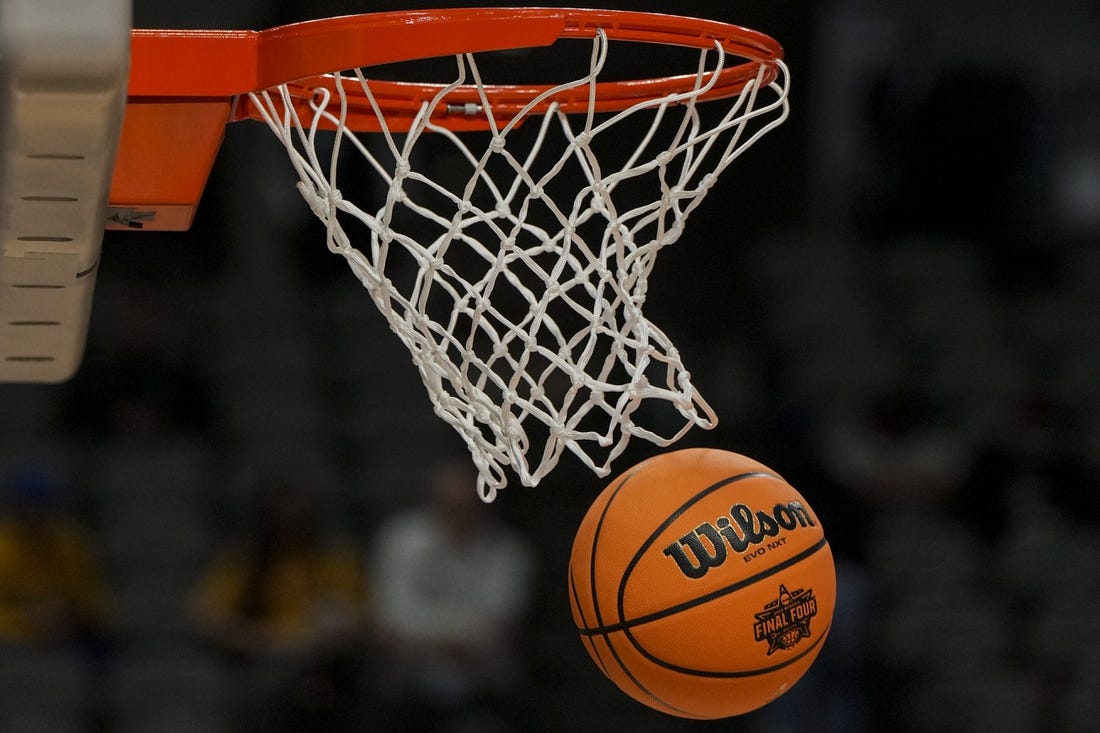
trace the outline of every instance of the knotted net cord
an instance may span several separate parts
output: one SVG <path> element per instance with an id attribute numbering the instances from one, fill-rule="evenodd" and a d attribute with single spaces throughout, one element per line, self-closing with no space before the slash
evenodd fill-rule
<path id="1" fill-rule="evenodd" d="M 362 69 L 334 75 L 334 86 L 316 90 L 309 120 L 298 117 L 286 85 L 252 95 L 252 101 L 286 149 L 299 178 L 297 188 L 325 229 L 328 249 L 343 256 L 391 328 L 409 350 L 438 416 L 462 435 L 479 473 L 478 493 L 491 502 L 512 469 L 524 486 L 538 485 L 567 449 L 602 477 L 634 436 L 667 447 L 695 426 L 708 429 L 718 423 L 714 411 L 697 392 L 674 344 L 642 311 L 657 253 L 680 238 L 686 221 L 726 167 L 787 115 L 787 73 L 780 61 L 777 79 L 764 84 L 764 69 L 735 97 L 705 104 L 724 108 L 704 121 L 698 101 L 716 81 L 727 60 L 721 45 L 701 53 L 690 90 L 638 103 L 618 113 L 595 113 L 591 107 L 610 46 L 605 32 L 598 31 L 585 75 L 545 91 L 508 119 L 496 119 L 473 54 L 457 56 L 457 77 L 421 108 L 406 133 L 393 133 Z M 431 112 L 468 79 L 478 90 L 489 133 L 460 135 L 432 121 Z M 346 149 L 366 162 L 364 170 L 381 202 L 368 208 L 344 198 L 336 176 Z M 349 85 L 357 86 L 381 123 L 380 135 L 360 136 L 347 127 Z M 644 406 L 667 402 L 679 417 L 672 426 L 646 427 L 635 420 Z M 588 87 L 589 112 L 567 115 L 552 102 L 557 93 Z M 512 143 L 533 107 L 551 102 L 534 135 Z M 640 141 L 616 159 L 614 150 L 645 114 Z M 440 167 L 439 140 L 448 142 L 451 153 Z M 434 151 L 422 161 L 413 154 L 419 144 Z"/>

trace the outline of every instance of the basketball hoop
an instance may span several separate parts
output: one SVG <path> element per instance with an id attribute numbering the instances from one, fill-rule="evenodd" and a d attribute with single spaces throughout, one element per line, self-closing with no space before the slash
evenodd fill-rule
<path id="1" fill-rule="evenodd" d="M 260 32 L 134 31 L 129 106 L 147 105 L 126 118 L 112 207 L 145 216 L 144 222 L 188 220 L 198 195 L 193 191 L 169 191 L 159 201 L 135 200 L 125 172 L 149 161 L 126 158 L 127 145 L 158 135 L 156 104 L 170 104 L 176 119 L 189 104 L 194 144 L 214 153 L 221 139 L 213 130 L 227 121 L 259 118 L 276 134 L 298 176 L 297 188 L 323 226 L 328 249 L 343 256 L 415 363 L 437 414 L 462 436 L 480 473 L 479 494 L 488 502 L 506 485 L 508 468 L 528 487 L 540 483 L 568 449 L 601 477 L 635 436 L 667 447 L 693 427 L 711 428 L 718 418 L 696 390 L 673 342 L 642 312 L 657 252 L 681 237 L 686 221 L 726 167 L 787 115 L 787 72 L 778 43 L 757 32 L 718 22 L 638 12 L 571 9 L 496 8 L 371 14 L 309 22 Z M 542 47 L 583 43 L 587 59 L 564 83 L 494 84 L 484 62 L 487 52 Z M 609 58 L 629 43 L 690 48 L 691 68 L 681 73 L 629 80 L 607 79 Z M 442 83 L 379 79 L 377 66 L 423 58 L 453 56 L 452 74 Z M 677 424 L 666 431 L 641 425 L 643 416 L 654 405 L 670 406 Z M 348 188 L 366 192 L 366 200 L 344 197 Z M 345 172 L 354 162 L 361 166 L 353 179 Z"/>

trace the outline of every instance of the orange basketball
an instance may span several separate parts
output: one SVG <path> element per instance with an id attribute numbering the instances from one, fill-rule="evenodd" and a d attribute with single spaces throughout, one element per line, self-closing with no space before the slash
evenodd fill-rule
<path id="1" fill-rule="evenodd" d="M 687 718 L 712 719 L 742 714 L 769 703 L 794 685 L 818 655 L 830 628 L 835 598 L 835 573 L 831 552 L 817 517 L 802 496 L 775 472 L 750 458 L 716 449 L 687 449 L 662 454 L 636 465 L 615 479 L 597 498 L 580 524 L 572 549 L 568 581 L 573 617 L 586 650 L 605 675 L 626 693 L 657 710 Z"/>

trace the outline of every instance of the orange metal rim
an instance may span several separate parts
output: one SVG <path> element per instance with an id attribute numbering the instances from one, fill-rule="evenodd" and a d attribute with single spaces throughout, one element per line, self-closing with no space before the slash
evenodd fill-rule
<path id="1" fill-rule="evenodd" d="M 728 54 L 749 60 L 746 64 L 730 67 L 731 76 L 754 76 L 759 64 L 771 68 L 782 55 L 781 45 L 765 34 L 728 23 L 673 15 L 630 11 L 544 8 L 481 8 L 373 13 L 315 20 L 258 31 L 137 30 L 132 31 L 129 96 L 182 97 L 235 96 L 333 72 L 421 58 L 549 45 L 561 38 L 593 38 L 601 28 L 610 40 L 662 44 L 708 49 L 719 43 Z M 605 82 L 601 89 L 609 98 L 621 95 L 616 87 L 637 89 L 636 82 Z"/>
<path id="2" fill-rule="evenodd" d="M 287 83 L 291 103 L 303 120 L 311 117 L 316 92 L 342 84 L 347 102 L 345 125 L 358 132 L 383 129 L 361 86 L 335 75 L 348 70 L 431 57 L 548 46 L 560 39 L 593 39 L 601 29 L 609 40 L 713 49 L 717 43 L 733 61 L 720 71 L 701 100 L 736 96 L 751 79 L 768 85 L 777 77 L 783 48 L 767 35 L 732 24 L 671 15 L 627 11 L 548 8 L 484 8 L 389 12 L 321 19 L 263 30 L 133 30 L 127 105 L 110 194 L 113 228 L 188 229 L 223 137 L 226 122 L 261 117 L 248 95 Z M 483 93 L 497 119 L 507 119 L 552 89 L 552 85 L 490 85 L 480 88 L 465 85 L 450 91 L 430 114 L 431 122 L 456 131 L 488 129 L 487 115 L 451 114 L 452 106 L 481 105 Z M 695 74 L 659 78 L 596 82 L 592 112 L 615 112 L 643 102 L 691 91 L 700 82 Z M 370 89 L 390 131 L 407 130 L 423 107 L 437 98 L 445 84 L 371 81 Z M 558 91 L 527 111 L 532 115 L 546 114 L 553 104 L 565 112 L 589 111 L 591 90 L 584 84 Z"/>

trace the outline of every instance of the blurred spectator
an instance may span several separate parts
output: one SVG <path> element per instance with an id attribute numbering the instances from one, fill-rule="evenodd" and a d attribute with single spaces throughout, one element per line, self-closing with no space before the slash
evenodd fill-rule
<path id="1" fill-rule="evenodd" d="M 904 386 L 878 394 L 865 411 L 825 426 L 816 438 L 815 454 L 835 484 L 847 487 L 862 501 L 893 506 L 899 504 L 928 506 L 939 503 L 957 489 L 973 458 L 971 445 L 950 428 L 946 418 L 913 389 Z"/>
<path id="2" fill-rule="evenodd" d="M 7 645 L 69 646 L 88 652 L 101 652 L 106 635 L 107 593 L 84 528 L 65 512 L 59 485 L 45 470 L 26 467 L 14 473 L 8 480 L 8 510 L 0 522 L 0 643 Z"/>
<path id="3" fill-rule="evenodd" d="M 342 730 L 354 724 L 358 716 L 357 697 L 364 584 L 357 553 L 322 533 L 316 507 L 305 487 L 286 481 L 275 481 L 261 486 L 256 515 L 242 538 L 219 554 L 201 580 L 194 603 L 195 621 L 201 634 L 238 666 L 241 675 L 239 731 Z"/>
<path id="4" fill-rule="evenodd" d="M 1000 540 L 1013 523 L 1013 517 L 1027 516 L 1020 506 L 1046 505 L 1068 521 L 1093 528 L 1100 519 L 1100 494 L 1095 481 L 1074 450 L 1075 433 L 1080 429 L 1076 407 L 1058 399 L 1040 383 L 1035 383 L 1013 404 L 1009 405 L 999 433 L 982 446 L 966 483 L 968 489 L 958 497 L 953 508 L 961 512 L 982 513 L 992 519 L 981 526 L 988 540 Z M 1012 486 L 1033 496 L 1017 495 L 1007 489 Z"/>
<path id="5" fill-rule="evenodd" d="M 370 565 L 375 586 L 376 614 L 380 660 L 384 668 L 379 688 L 392 731 L 516 730 L 516 708 L 523 679 L 514 633 L 531 598 L 534 566 L 532 551 L 524 538 L 498 520 L 491 507 L 482 503 L 475 492 L 476 473 L 468 462 L 456 461 L 443 464 L 431 475 L 426 505 L 389 519 L 378 532 Z"/>

